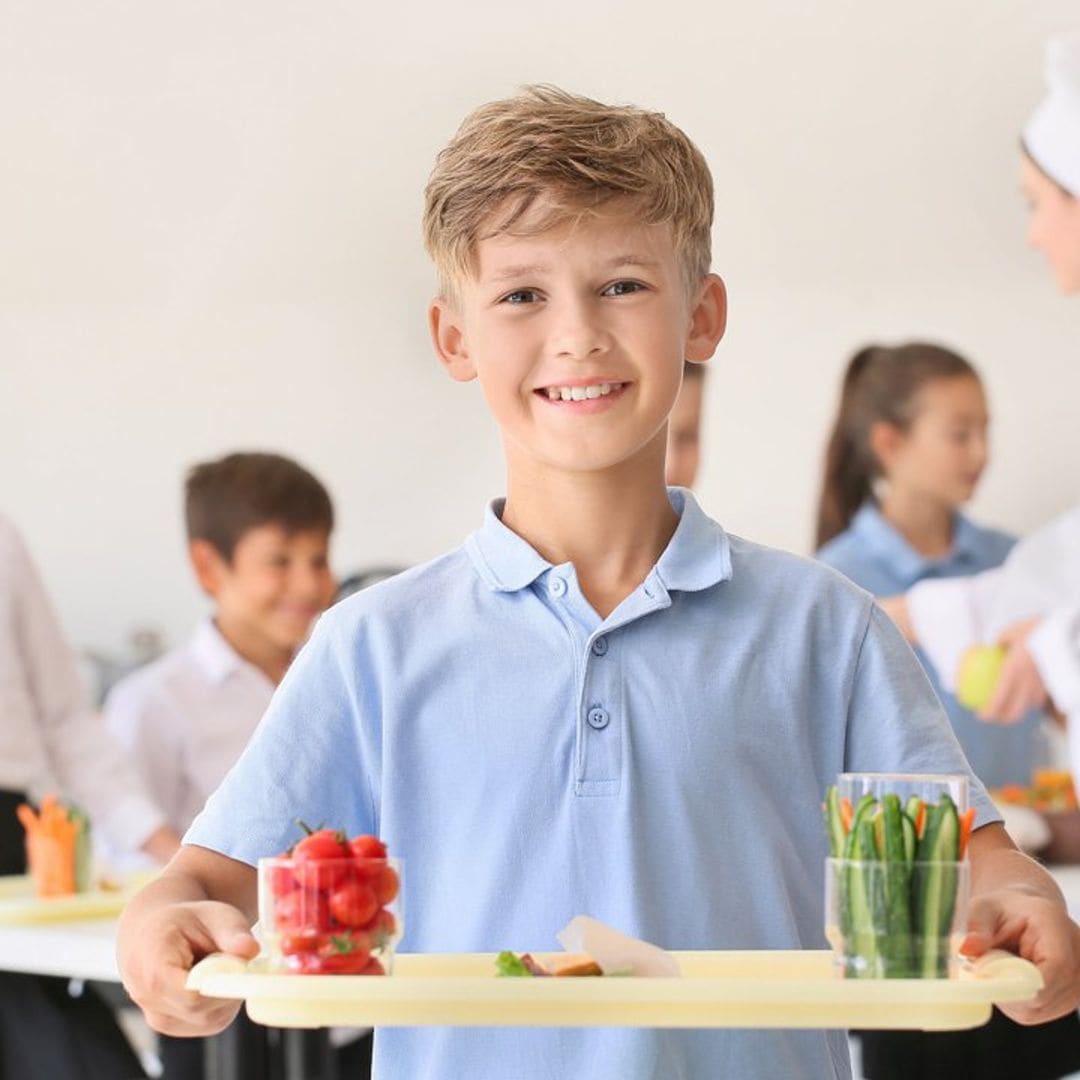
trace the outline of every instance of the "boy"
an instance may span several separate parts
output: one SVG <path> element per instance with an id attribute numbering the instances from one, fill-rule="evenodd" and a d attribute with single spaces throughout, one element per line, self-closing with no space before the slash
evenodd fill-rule
<path id="1" fill-rule="evenodd" d="M 331 608 L 290 671 L 246 755 L 194 825 L 171 867 L 125 913 L 119 951 L 127 986 L 158 1028 L 198 1034 L 226 1023 L 236 1005 L 194 999 L 182 986 L 192 959 L 214 948 L 251 955 L 256 858 L 290 843 L 294 815 L 381 834 L 406 865 L 408 951 L 546 950 L 568 918 L 582 911 L 668 948 L 822 948 L 822 792 L 841 769 L 964 770 L 965 762 L 910 651 L 869 597 L 825 568 L 727 536 L 684 491 L 664 488 L 666 421 L 678 393 L 684 360 L 706 362 L 725 329 L 725 288 L 709 268 L 712 183 L 701 153 L 664 117 L 539 87 L 475 111 L 440 156 L 427 190 L 425 233 L 441 282 L 429 319 L 436 351 L 453 379 L 478 379 L 504 439 L 508 489 L 463 547 Z M 843 1032 L 387 1029 L 376 1035 L 376 1075 L 383 1079 L 782 1077 L 848 1076 L 848 1050 Z M 1048 988 L 1032 1018 L 1076 1007 L 1077 934 L 1050 879 L 1009 845 L 978 782 L 971 778 L 981 828 L 974 838 L 977 950 L 1023 922 L 1039 941 Z"/>
<path id="2" fill-rule="evenodd" d="M 328 563 L 328 546 L 333 523 L 332 503 L 326 489 L 310 472 L 283 456 L 265 453 L 233 453 L 219 460 L 200 464 L 191 469 L 185 487 L 185 514 L 189 556 L 198 584 L 213 603 L 213 614 L 201 621 L 190 641 L 116 684 L 104 705 L 111 730 L 127 748 L 170 825 L 182 835 L 241 754 L 292 659 L 309 634 L 313 621 L 332 601 L 335 585 Z"/>

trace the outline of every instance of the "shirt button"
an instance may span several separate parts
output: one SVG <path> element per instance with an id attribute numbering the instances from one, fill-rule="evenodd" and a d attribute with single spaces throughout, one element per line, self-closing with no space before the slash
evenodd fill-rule
<path id="1" fill-rule="evenodd" d="M 591 648 L 592 653 L 598 657 L 603 657 L 608 651 L 609 646 L 606 637 L 600 636 L 593 641 Z"/>
<path id="2" fill-rule="evenodd" d="M 566 582 L 561 578 L 556 576 L 551 579 L 548 586 L 550 594 L 556 598 L 560 598 L 564 596 L 567 590 Z"/>
<path id="3" fill-rule="evenodd" d="M 603 707 L 595 706 L 588 711 L 587 719 L 590 726 L 597 730 L 601 730 L 607 726 L 610 718 L 608 713 Z"/>

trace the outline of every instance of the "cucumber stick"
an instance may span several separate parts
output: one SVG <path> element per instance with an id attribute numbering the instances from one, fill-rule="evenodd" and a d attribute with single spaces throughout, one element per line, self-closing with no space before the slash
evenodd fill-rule
<path id="1" fill-rule="evenodd" d="M 835 858 L 840 857 L 843 852 L 846 836 L 841 814 L 839 793 L 835 786 L 831 786 L 828 790 L 824 807 L 824 813 L 829 842 L 830 855 Z"/>
<path id="2" fill-rule="evenodd" d="M 949 937 L 954 911 L 958 881 L 955 866 L 949 865 L 958 861 L 960 825 L 955 803 L 945 794 L 938 805 L 927 808 L 926 829 L 917 849 L 918 867 L 914 892 L 919 934 L 916 944 L 918 952 L 918 972 L 924 977 L 935 977 L 947 974 L 950 944 Z"/>

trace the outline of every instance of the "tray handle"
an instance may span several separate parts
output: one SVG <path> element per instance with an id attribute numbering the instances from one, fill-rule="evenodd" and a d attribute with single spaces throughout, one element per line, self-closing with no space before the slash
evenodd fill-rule
<path id="1" fill-rule="evenodd" d="M 1035 965 L 1019 956 L 1001 949 L 992 949 L 983 955 L 965 962 L 965 970 L 969 977 L 977 979 L 1014 979 L 1029 984 L 1035 992 L 1042 990 L 1044 979 Z"/>
<path id="2" fill-rule="evenodd" d="M 220 975 L 231 975 L 244 974 L 248 966 L 248 961 L 241 957 L 225 953 L 214 953 L 205 957 L 194 965 L 187 976 L 186 987 L 189 991 L 201 992 L 207 978 Z"/>

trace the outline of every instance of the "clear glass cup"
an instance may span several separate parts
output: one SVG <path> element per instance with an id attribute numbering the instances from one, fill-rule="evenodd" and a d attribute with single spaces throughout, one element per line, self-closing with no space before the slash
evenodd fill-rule
<path id="1" fill-rule="evenodd" d="M 845 843 L 832 845 L 834 856 L 826 860 L 825 891 L 825 929 L 842 975 L 857 978 L 944 978 L 954 973 L 957 952 L 965 928 L 970 885 L 968 863 L 961 858 L 951 859 L 962 845 L 959 820 L 968 808 L 968 781 L 965 774 L 843 773 L 837 779 L 837 804 L 845 809 Z M 940 835 L 956 837 L 946 852 L 930 841 L 931 854 L 920 849 L 923 830 L 933 828 L 930 822 L 945 820 L 931 812 L 950 799 L 954 805 L 958 830 Z M 888 796 L 896 796 L 897 818 L 880 811 Z M 928 861 L 934 855 L 949 854 L 945 861 Z M 898 825 L 893 831 L 887 827 L 890 820 Z"/>
<path id="2" fill-rule="evenodd" d="M 391 973 L 395 949 L 403 934 L 402 862 L 395 858 L 343 858 L 295 860 L 291 857 L 261 858 L 258 865 L 258 892 L 259 914 L 267 969 L 305 974 L 351 974 L 378 975 Z"/>
<path id="3" fill-rule="evenodd" d="M 826 863 L 825 906 L 826 935 L 833 949 L 838 970 L 847 978 L 948 978 L 956 972 L 958 950 L 965 932 L 970 885 L 969 862 L 890 862 L 827 858 Z"/>
<path id="4" fill-rule="evenodd" d="M 958 814 L 963 814 L 968 808 L 968 777 L 963 774 L 889 773 L 853 772 L 839 774 L 837 778 L 838 794 L 842 800 L 846 796 L 854 807 L 864 795 L 872 795 L 879 800 L 886 794 L 897 794 L 903 805 L 912 797 L 916 796 L 928 803 L 938 803 L 943 794 L 948 794 L 956 806 Z"/>

